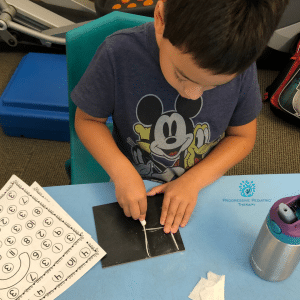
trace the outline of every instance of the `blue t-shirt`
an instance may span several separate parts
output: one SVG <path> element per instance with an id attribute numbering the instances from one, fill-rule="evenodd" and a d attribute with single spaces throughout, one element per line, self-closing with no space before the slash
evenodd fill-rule
<path id="1" fill-rule="evenodd" d="M 155 180 L 167 182 L 176 178 L 205 157 L 222 138 L 227 127 L 244 125 L 255 119 L 260 112 L 262 104 L 258 82 L 255 62 L 244 72 L 226 84 L 204 92 L 198 100 L 185 99 L 166 81 L 161 70 L 159 60 L 159 50 L 155 36 L 154 23 L 150 22 L 136 27 L 118 31 L 106 38 L 100 46 L 82 78 L 72 92 L 71 97 L 74 103 L 82 110 L 93 117 L 106 118 L 112 115 L 114 125 L 113 136 L 119 148 L 133 164 L 143 179 Z"/>

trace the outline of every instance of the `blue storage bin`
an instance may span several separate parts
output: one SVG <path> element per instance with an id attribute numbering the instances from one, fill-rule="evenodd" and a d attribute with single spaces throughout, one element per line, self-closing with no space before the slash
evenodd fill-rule
<path id="1" fill-rule="evenodd" d="M 35 53 L 28 53 L 21 61 L 0 99 L 0 123 L 5 134 L 12 136 L 23 136 L 29 138 L 44 139 L 62 141 L 70 141 L 68 98 L 67 72 L 66 55 Z"/>

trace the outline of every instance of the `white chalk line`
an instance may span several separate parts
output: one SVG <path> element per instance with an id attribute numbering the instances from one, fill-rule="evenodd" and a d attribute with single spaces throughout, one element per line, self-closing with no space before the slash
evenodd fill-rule
<path id="1" fill-rule="evenodd" d="M 151 228 L 146 229 L 144 225 L 143 228 L 143 229 L 145 237 L 145 241 L 146 249 L 148 257 L 151 257 L 149 251 L 149 246 L 148 242 L 147 235 L 146 231 L 153 231 L 158 230 L 163 228 L 165 227 Z M 179 250 L 179 248 L 175 238 L 173 234 L 173 233 L 170 232 L 172 238 L 175 245 L 177 249 L 178 252 Z"/>
<path id="2" fill-rule="evenodd" d="M 160 227 L 156 228 L 149 228 L 145 230 L 147 231 L 148 230 L 153 231 L 154 230 L 158 230 L 163 228 L 165 227 Z"/>
<path id="3" fill-rule="evenodd" d="M 143 224 L 143 229 L 145 237 L 145 241 L 146 249 L 148 257 L 151 257 L 149 252 L 149 248 L 147 236 L 146 229 L 144 225 Z"/>
<path id="4" fill-rule="evenodd" d="M 171 234 L 172 238 L 178 251 L 179 251 L 179 248 L 174 236 L 172 232 Z"/>

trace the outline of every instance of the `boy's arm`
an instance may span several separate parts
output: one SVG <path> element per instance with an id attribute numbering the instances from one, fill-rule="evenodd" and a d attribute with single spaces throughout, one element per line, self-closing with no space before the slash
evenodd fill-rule
<path id="1" fill-rule="evenodd" d="M 250 153 L 254 146 L 256 137 L 256 126 L 257 122 L 256 119 L 251 122 L 242 126 L 228 127 L 225 138 L 201 161 L 186 172 L 180 177 L 175 180 L 153 188 L 148 194 L 150 196 L 160 192 L 164 192 L 164 198 L 161 216 L 161 223 L 164 227 L 166 233 L 170 232 L 175 233 L 178 229 L 179 225 L 182 227 L 186 225 L 191 215 L 196 204 L 199 191 L 212 183 L 226 173 L 226 171 L 241 161 Z"/>
<path id="2" fill-rule="evenodd" d="M 93 117 L 87 114 L 77 107 L 75 118 L 75 129 L 79 138 L 87 149 L 96 160 L 105 170 L 115 184 L 116 192 L 116 197 L 126 216 L 129 217 L 131 216 L 135 219 L 140 218 L 142 221 L 145 217 L 147 206 L 146 190 L 142 179 L 139 174 L 128 159 L 126 157 L 118 148 L 110 132 L 105 123 L 107 119 Z"/>

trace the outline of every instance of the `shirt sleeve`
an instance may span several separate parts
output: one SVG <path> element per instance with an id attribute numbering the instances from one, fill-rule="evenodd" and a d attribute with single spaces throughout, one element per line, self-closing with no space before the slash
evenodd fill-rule
<path id="1" fill-rule="evenodd" d="M 257 70 L 256 63 L 253 63 L 244 73 L 241 78 L 241 87 L 238 101 L 235 109 L 231 119 L 228 126 L 241 126 L 246 124 L 254 120 L 259 114 L 261 110 L 262 106 L 262 101 L 259 84 L 258 85 Z"/>
<path id="2" fill-rule="evenodd" d="M 74 103 L 77 106 L 86 113 L 94 117 L 103 118 L 107 118 L 113 113 L 114 105 L 114 73 L 112 64 L 110 60 L 106 42 L 104 41 L 98 49 L 82 77 L 71 93 L 71 98 Z"/>

